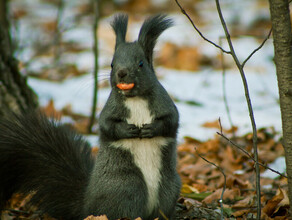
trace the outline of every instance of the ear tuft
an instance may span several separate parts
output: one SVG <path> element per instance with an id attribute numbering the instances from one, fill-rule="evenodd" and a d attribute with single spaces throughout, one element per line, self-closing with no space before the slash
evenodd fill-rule
<path id="1" fill-rule="evenodd" d="M 168 18 L 164 15 L 159 14 L 151 17 L 146 20 L 145 21 L 142 26 L 139 34 L 138 41 L 142 47 L 145 53 L 147 59 L 150 65 L 152 65 L 153 53 L 154 48 L 157 40 L 161 33 L 170 27 L 173 26 L 173 20 L 169 18 Z"/>
<path id="2" fill-rule="evenodd" d="M 117 49 L 118 45 L 125 42 L 126 32 L 127 32 L 128 16 L 125 14 L 118 14 L 117 16 L 116 14 L 111 24 L 112 27 L 116 35 L 116 42 L 115 49 Z"/>

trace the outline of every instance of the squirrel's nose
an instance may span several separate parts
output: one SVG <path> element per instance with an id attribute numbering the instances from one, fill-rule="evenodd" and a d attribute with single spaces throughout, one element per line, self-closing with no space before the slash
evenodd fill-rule
<path id="1" fill-rule="evenodd" d="M 120 70 L 117 74 L 120 79 L 122 79 L 127 76 L 127 71 L 125 70 Z"/>

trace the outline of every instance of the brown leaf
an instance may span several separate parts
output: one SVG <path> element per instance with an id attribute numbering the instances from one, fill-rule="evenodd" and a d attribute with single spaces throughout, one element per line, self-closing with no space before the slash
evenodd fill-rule
<path id="1" fill-rule="evenodd" d="M 183 184 L 181 189 L 181 193 L 199 193 L 199 191 L 195 188 L 187 184 Z"/>
<path id="2" fill-rule="evenodd" d="M 235 203 L 232 207 L 234 209 L 244 208 L 248 208 L 254 206 L 255 202 L 255 196 L 253 194 L 249 194 L 251 195 L 248 195 L 243 199 Z"/>
<path id="3" fill-rule="evenodd" d="M 93 157 L 96 157 L 97 153 L 98 155 L 99 148 L 97 147 L 92 147 L 92 150 L 91 150 Z"/>
<path id="4" fill-rule="evenodd" d="M 217 138 L 213 139 L 212 139 L 205 142 L 199 145 L 198 149 L 197 147 L 197 151 L 199 154 L 203 154 L 202 157 L 205 154 L 209 153 L 209 154 L 213 153 L 211 154 L 217 154 L 218 150 L 219 152 L 220 146 L 220 140 Z"/>
<path id="5" fill-rule="evenodd" d="M 186 47 L 178 46 L 172 43 L 166 43 L 161 50 L 157 60 L 159 64 L 164 66 L 168 68 L 181 69 L 186 70 L 195 71 L 200 69 L 201 55 L 196 47 Z"/>
<path id="6" fill-rule="evenodd" d="M 192 207 L 197 207 L 202 206 L 202 203 L 196 200 L 189 198 L 184 198 L 184 203 L 183 203 L 186 207 L 188 210 Z"/>
<path id="7" fill-rule="evenodd" d="M 223 129 L 224 133 L 231 134 L 237 131 L 238 129 L 238 127 L 236 126 L 234 126 L 229 129 Z"/>
<path id="8" fill-rule="evenodd" d="M 55 106 L 54 105 L 54 101 L 51 99 L 47 105 L 41 109 L 42 111 L 43 112 L 44 112 L 46 116 L 55 118 L 59 120 L 61 118 L 62 114 L 60 111 L 56 110 Z"/>
<path id="9" fill-rule="evenodd" d="M 205 198 L 203 201 L 204 202 L 208 204 L 212 203 L 220 199 L 221 197 L 222 191 L 223 189 L 221 188 L 219 189 L 218 189 L 213 193 Z M 235 198 L 235 197 L 239 196 L 240 192 L 239 189 L 233 188 L 235 189 L 226 189 L 224 192 L 223 197 L 224 201 L 226 199 L 234 200 Z"/>
<path id="10" fill-rule="evenodd" d="M 14 20 L 17 20 L 22 18 L 26 16 L 28 13 L 25 9 L 16 9 L 18 10 L 13 10 L 12 13 L 13 13 L 12 16 Z"/>
<path id="11" fill-rule="evenodd" d="M 247 188 L 249 185 L 249 183 L 246 179 L 245 181 L 240 178 L 240 177 L 230 174 L 231 175 L 227 175 L 226 180 L 226 187 L 230 188 L 235 187 L 235 186 L 240 188 L 241 189 Z"/>
<path id="12" fill-rule="evenodd" d="M 235 217 L 240 217 L 246 214 L 250 213 L 250 209 L 249 208 L 247 209 L 239 210 L 232 213 L 232 216 Z"/>
<path id="13" fill-rule="evenodd" d="M 180 144 L 177 149 L 178 152 L 187 152 L 193 154 L 194 154 L 196 150 L 195 151 L 195 146 L 192 144 L 186 143 L 182 143 L 184 144 Z"/>
<path id="14" fill-rule="evenodd" d="M 186 164 L 184 167 L 183 165 L 179 171 L 180 173 L 189 177 L 190 179 L 195 180 L 199 174 L 206 176 L 213 168 L 214 167 L 210 164 L 209 164 L 202 160 L 197 160 L 199 161 L 195 164 Z"/>
<path id="15" fill-rule="evenodd" d="M 183 157 L 181 154 L 180 159 L 178 162 L 178 167 L 179 171 L 182 167 L 184 167 L 189 164 L 195 164 L 196 160 L 197 160 L 193 154 L 185 154 Z"/>
<path id="16" fill-rule="evenodd" d="M 194 183 L 191 185 L 197 190 L 200 192 L 206 192 L 208 190 L 208 186 L 206 184 Z"/>
<path id="17" fill-rule="evenodd" d="M 86 218 L 84 219 L 87 220 L 107 220 L 109 219 L 105 216 L 107 215 L 95 216 L 91 215 Z"/>
<path id="18" fill-rule="evenodd" d="M 195 138 L 189 136 L 185 136 L 184 139 L 186 143 L 197 145 L 203 143 L 201 141 Z"/>
<path id="19" fill-rule="evenodd" d="M 78 132 L 79 132 L 83 134 L 87 134 L 88 132 L 89 118 L 83 118 L 83 119 L 76 121 L 75 120 L 74 127 Z"/>
<path id="20" fill-rule="evenodd" d="M 137 0 L 133 1 L 125 1 L 125 2 L 122 6 L 122 10 L 127 11 L 134 11 L 139 14 L 141 14 L 151 11 L 149 12 L 153 11 L 153 7 L 151 7 L 151 1 L 149 0 Z"/>
<path id="21" fill-rule="evenodd" d="M 200 126 L 207 128 L 213 128 L 220 129 L 220 125 L 218 121 L 219 120 L 217 120 L 210 122 L 206 122 Z"/>
<path id="22" fill-rule="evenodd" d="M 44 23 L 43 24 L 42 26 L 44 30 L 48 32 L 52 32 L 56 31 L 58 23 L 57 25 L 57 23 L 54 19 L 53 21 L 48 21 Z"/>
<path id="23" fill-rule="evenodd" d="M 271 216 L 274 212 L 279 203 L 284 199 L 284 195 L 282 189 L 281 191 L 280 187 L 277 193 L 272 199 L 267 202 L 267 203 L 263 208 L 263 212 L 264 212 L 269 216 Z"/>
<path id="24" fill-rule="evenodd" d="M 276 215 L 277 215 L 278 212 L 280 212 L 280 209 L 288 209 L 290 204 L 288 196 L 288 192 L 286 190 L 282 190 L 282 191 L 284 198 L 280 201 L 275 210 L 273 214 Z M 288 213 L 288 210 L 286 210 L 286 213 Z"/>

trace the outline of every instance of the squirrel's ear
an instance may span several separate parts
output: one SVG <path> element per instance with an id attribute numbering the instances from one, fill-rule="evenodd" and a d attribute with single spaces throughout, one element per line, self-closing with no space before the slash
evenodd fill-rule
<path id="1" fill-rule="evenodd" d="M 115 16 L 111 24 L 112 27 L 116 35 L 116 42 L 115 49 L 117 49 L 118 45 L 125 42 L 126 32 L 127 32 L 128 16 L 125 14 L 119 14 Z"/>
<path id="2" fill-rule="evenodd" d="M 143 24 L 140 30 L 138 41 L 142 47 L 145 53 L 147 59 L 150 64 L 152 66 L 152 62 L 153 50 L 155 46 L 157 39 L 163 31 L 172 26 L 174 24 L 173 23 L 172 19 L 167 18 L 166 15 L 159 15 L 161 14 L 154 16 L 147 19 Z"/>

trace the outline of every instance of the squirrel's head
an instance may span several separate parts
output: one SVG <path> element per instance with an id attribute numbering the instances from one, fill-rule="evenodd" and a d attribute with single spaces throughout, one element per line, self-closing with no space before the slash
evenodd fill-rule
<path id="1" fill-rule="evenodd" d="M 130 97 L 133 96 L 137 96 L 147 94 L 153 87 L 158 82 L 154 72 L 153 63 L 153 52 L 157 39 L 163 31 L 172 26 L 173 22 L 164 15 L 158 15 L 148 18 L 143 24 L 140 30 L 138 40 L 134 42 L 126 42 L 125 38 L 127 29 L 128 19 L 128 15 L 121 14 L 116 16 L 111 24 L 116 35 L 116 40 L 115 51 L 112 62 L 111 81 L 112 88 L 118 92 Z"/>

